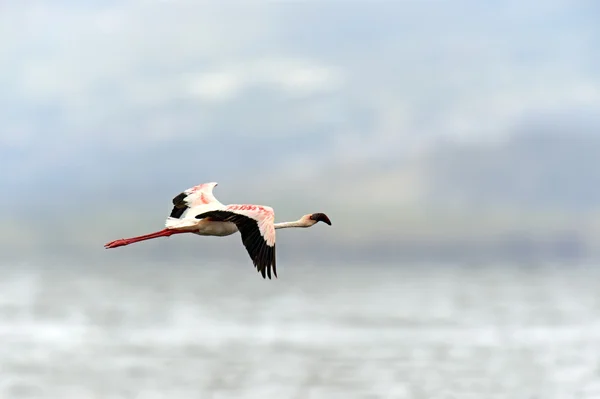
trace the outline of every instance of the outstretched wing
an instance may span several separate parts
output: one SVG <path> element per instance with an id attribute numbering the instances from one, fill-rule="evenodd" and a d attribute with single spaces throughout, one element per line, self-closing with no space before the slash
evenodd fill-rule
<path id="1" fill-rule="evenodd" d="M 243 243 L 256 269 L 262 274 L 263 278 L 267 276 L 271 280 L 271 268 L 275 277 L 277 277 L 276 262 L 274 218 L 274 212 L 272 208 L 266 206 L 250 205 L 229 205 L 221 210 L 213 210 L 196 215 L 197 219 L 210 217 L 212 220 L 233 222 L 237 227 L 240 232 Z"/>
<path id="2" fill-rule="evenodd" d="M 225 206 L 217 200 L 213 194 L 213 189 L 219 184 L 215 182 L 211 182 L 198 185 L 187 189 L 176 196 L 172 199 L 173 207 L 171 212 L 165 223 L 166 228 L 189 227 L 194 226 L 197 222 L 195 215 L 211 210 L 224 208 Z"/>

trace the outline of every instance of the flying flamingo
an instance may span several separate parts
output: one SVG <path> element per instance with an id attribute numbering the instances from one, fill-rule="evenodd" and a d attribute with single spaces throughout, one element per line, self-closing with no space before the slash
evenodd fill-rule
<path id="1" fill-rule="evenodd" d="M 323 213 L 314 213 L 305 215 L 296 221 L 274 223 L 274 212 L 271 207 L 258 205 L 240 204 L 224 205 L 215 198 L 212 192 L 217 183 L 213 182 L 198 185 L 187 189 L 172 199 L 173 206 L 170 216 L 166 220 L 165 229 L 152 233 L 135 237 L 119 239 L 105 244 L 105 248 L 115 248 L 150 239 L 162 237 L 168 237 L 174 234 L 191 233 L 203 236 L 227 236 L 239 231 L 244 245 L 256 269 L 265 279 L 267 275 L 271 280 L 271 267 L 277 278 L 275 248 L 275 229 L 290 228 L 296 227 L 303 228 L 310 227 L 321 221 L 331 226 L 331 220 Z"/>

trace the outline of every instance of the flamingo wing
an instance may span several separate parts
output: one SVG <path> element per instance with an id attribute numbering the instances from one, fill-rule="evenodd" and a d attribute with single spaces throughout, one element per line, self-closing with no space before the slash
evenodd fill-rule
<path id="1" fill-rule="evenodd" d="M 197 215 L 197 219 L 210 217 L 214 221 L 226 221 L 234 223 L 240 232 L 243 243 L 256 269 L 262 274 L 263 278 L 267 277 L 271 280 L 271 269 L 277 278 L 276 263 L 275 232 L 274 225 L 274 212 L 272 208 L 266 206 L 250 205 L 227 205 L 225 209 L 208 211 Z"/>
<path id="2" fill-rule="evenodd" d="M 223 204 L 217 200 L 213 194 L 213 189 L 219 184 L 215 182 L 210 182 L 197 185 L 183 191 L 172 199 L 173 207 L 169 216 L 166 221 L 165 226 L 169 228 L 194 227 L 199 221 L 193 216 L 211 210 L 225 208 Z"/>

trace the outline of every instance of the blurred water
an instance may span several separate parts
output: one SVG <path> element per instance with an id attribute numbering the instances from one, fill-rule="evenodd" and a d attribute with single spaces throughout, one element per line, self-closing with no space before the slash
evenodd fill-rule
<path id="1" fill-rule="evenodd" d="M 577 267 L 414 267 L 387 265 L 289 265 L 280 269 L 280 279 L 266 282 L 247 265 L 199 265 L 171 266 L 166 264 L 71 267 L 4 267 L 0 287 L 0 398 L 78 398 L 173 398 L 459 398 L 600 398 L 600 296 L 597 291 L 600 274 L 595 268 Z"/>

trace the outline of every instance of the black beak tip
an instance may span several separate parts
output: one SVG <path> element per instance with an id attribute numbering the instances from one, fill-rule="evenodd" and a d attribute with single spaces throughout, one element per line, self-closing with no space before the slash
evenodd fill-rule
<path id="1" fill-rule="evenodd" d="M 311 215 L 311 219 L 320 222 L 326 223 L 326 224 L 331 226 L 332 224 L 328 216 L 323 213 L 315 213 Z"/>

